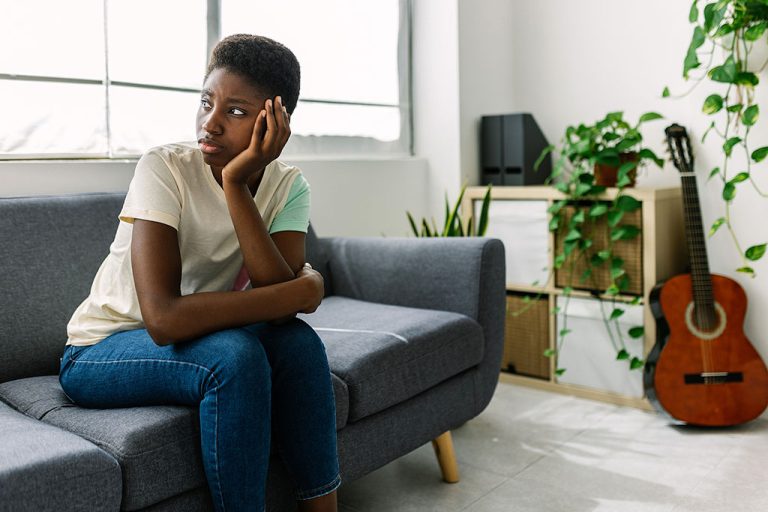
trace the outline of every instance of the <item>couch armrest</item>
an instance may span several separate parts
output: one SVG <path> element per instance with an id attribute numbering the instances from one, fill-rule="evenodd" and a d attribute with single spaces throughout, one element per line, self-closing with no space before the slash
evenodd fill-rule
<path id="1" fill-rule="evenodd" d="M 481 237 L 419 238 L 338 238 L 320 238 L 328 257 L 334 294 L 372 302 L 461 313 L 475 320 L 481 325 L 485 338 L 484 358 L 479 367 L 476 385 L 476 414 L 482 411 L 490 400 L 498 380 L 503 349 L 505 315 L 506 307 L 504 246 L 499 239 Z"/>

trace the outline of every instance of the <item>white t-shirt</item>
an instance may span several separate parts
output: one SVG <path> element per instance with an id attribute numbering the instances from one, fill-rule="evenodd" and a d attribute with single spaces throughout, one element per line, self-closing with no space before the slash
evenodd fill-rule
<path id="1" fill-rule="evenodd" d="M 218 184 L 196 145 L 180 143 L 157 147 L 150 150 L 138 161 L 120 216 L 120 222 L 109 253 L 96 274 L 89 295 L 75 311 L 67 327 L 68 337 L 67 345 L 94 345 L 115 332 L 144 328 L 132 273 L 130 251 L 133 219 L 141 219 L 163 223 L 177 229 L 182 266 L 180 289 L 182 295 L 210 291 L 230 291 L 244 262 L 222 189 Z M 298 168 L 274 160 L 266 168 L 254 200 L 270 233 L 287 230 L 307 232 L 309 217 L 309 187 Z M 276 217 L 283 211 L 287 214 L 281 219 Z M 286 207 L 289 202 L 295 207 Z"/>

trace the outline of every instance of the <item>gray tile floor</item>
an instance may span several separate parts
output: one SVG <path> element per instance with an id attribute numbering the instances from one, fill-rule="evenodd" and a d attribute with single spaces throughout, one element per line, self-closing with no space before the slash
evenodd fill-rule
<path id="1" fill-rule="evenodd" d="M 768 512 L 768 413 L 747 425 L 726 429 L 699 429 L 670 426 L 664 419 L 651 413 L 500 383 L 490 405 L 481 415 L 452 432 L 462 480 L 456 484 L 443 484 L 431 443 L 354 482 L 342 486 L 339 492 L 340 512 L 455 512 L 562 512 L 713 512 L 717 511 Z"/>

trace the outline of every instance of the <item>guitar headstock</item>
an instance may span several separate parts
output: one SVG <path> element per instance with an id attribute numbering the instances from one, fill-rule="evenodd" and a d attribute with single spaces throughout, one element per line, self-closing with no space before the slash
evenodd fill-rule
<path id="1" fill-rule="evenodd" d="M 665 130 L 666 137 L 671 159 L 675 167 L 681 172 L 693 172 L 693 157 L 691 147 L 690 140 L 684 127 L 675 123 L 667 127 Z"/>

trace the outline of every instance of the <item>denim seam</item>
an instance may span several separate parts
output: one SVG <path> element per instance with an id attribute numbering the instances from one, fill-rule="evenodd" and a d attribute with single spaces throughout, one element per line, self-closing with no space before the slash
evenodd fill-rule
<path id="1" fill-rule="evenodd" d="M 337 474 L 332 481 L 319 487 L 305 491 L 301 490 L 296 493 L 298 499 L 303 500 L 313 499 L 331 493 L 340 486 L 341 482 L 340 474 Z"/>
<path id="2" fill-rule="evenodd" d="M 216 392 L 214 396 L 215 401 L 216 419 L 214 427 L 214 457 L 217 473 L 216 478 L 222 510 L 225 510 L 223 499 L 223 494 L 220 485 L 220 477 L 218 474 L 219 465 L 218 460 L 218 422 L 219 418 L 218 411 L 218 391 L 220 385 L 213 371 L 207 367 L 193 363 L 181 361 L 175 361 L 159 359 L 128 359 L 126 360 L 96 361 L 87 361 L 71 360 L 73 365 L 80 363 L 83 364 L 110 364 L 130 362 L 155 362 L 186 365 L 206 370 L 216 383 Z"/>

